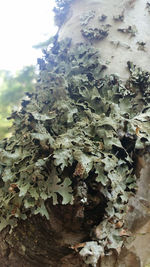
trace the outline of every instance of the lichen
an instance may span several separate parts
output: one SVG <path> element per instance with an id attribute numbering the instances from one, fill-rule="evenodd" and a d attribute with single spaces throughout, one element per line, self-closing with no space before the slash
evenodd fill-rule
<path id="1" fill-rule="evenodd" d="M 86 264 L 95 267 L 97 266 L 97 262 L 100 256 L 103 252 L 103 248 L 99 245 L 98 244 L 96 241 L 90 241 L 92 242 L 87 242 L 83 249 L 80 251 L 80 255 L 83 257 Z"/>
<path id="2" fill-rule="evenodd" d="M 145 49 L 146 43 L 147 42 L 139 41 L 137 42 L 138 46 L 138 50 L 145 51 L 147 51 Z"/>
<path id="3" fill-rule="evenodd" d="M 113 16 L 113 20 L 116 22 L 123 22 L 124 20 L 124 15 L 122 14 L 118 14 L 120 15 Z"/>
<path id="4" fill-rule="evenodd" d="M 131 37 L 134 37 L 136 35 L 137 31 L 137 30 L 136 26 L 129 26 L 126 28 L 118 28 L 118 31 L 126 34 L 130 34 Z"/>
<path id="5" fill-rule="evenodd" d="M 14 121 L 12 138 L 4 139 L 0 144 L 0 231 L 8 225 L 14 227 L 20 219 L 24 220 L 32 215 L 39 213 L 49 219 L 49 214 L 45 204 L 50 198 L 54 205 L 75 205 L 79 207 L 78 217 L 82 220 L 82 224 L 89 232 L 89 239 L 84 247 L 89 249 L 92 240 L 96 246 L 96 253 L 91 257 L 85 258 L 94 265 L 100 255 L 111 249 L 119 249 L 123 244 L 124 236 L 128 235 L 124 227 L 124 218 L 129 197 L 136 192 L 136 178 L 134 174 L 134 155 L 140 150 L 144 150 L 150 146 L 150 131 L 149 127 L 150 113 L 150 74 L 138 68 L 132 63 L 128 61 L 128 66 L 130 73 L 130 77 L 125 86 L 116 75 L 104 76 L 103 72 L 106 67 L 100 62 L 100 54 L 90 45 L 79 43 L 71 50 L 71 40 L 67 39 L 59 43 L 57 40 L 50 50 L 44 50 L 44 59 L 40 63 L 40 74 L 38 79 L 36 92 L 28 95 L 22 102 L 21 107 L 18 111 L 14 111 L 11 116 Z M 86 255 L 87 249 L 81 252 Z"/>
<path id="6" fill-rule="evenodd" d="M 102 15 L 98 17 L 99 22 L 104 22 L 107 18 L 107 16 L 103 14 Z"/>
<path id="7" fill-rule="evenodd" d="M 55 25 L 59 27 L 63 24 L 65 20 L 69 10 L 70 6 L 70 4 L 75 0 L 55 0 L 56 6 L 53 10 L 55 14 Z"/>
<path id="8" fill-rule="evenodd" d="M 109 28 L 108 26 L 104 25 L 103 24 L 101 28 L 91 28 L 91 27 L 89 28 L 85 27 L 81 29 L 81 32 L 83 36 L 84 37 L 89 40 L 91 41 L 102 40 L 108 36 Z"/>
<path id="9" fill-rule="evenodd" d="M 130 46 L 127 44 L 123 42 L 118 41 L 114 40 L 116 41 L 110 41 L 111 45 L 112 44 L 116 47 L 122 47 L 128 49 L 130 49 Z"/>
<path id="10" fill-rule="evenodd" d="M 89 21 L 95 17 L 95 11 L 91 10 L 90 12 L 82 14 L 80 18 L 80 22 L 81 26 L 86 26 L 89 22 Z"/>

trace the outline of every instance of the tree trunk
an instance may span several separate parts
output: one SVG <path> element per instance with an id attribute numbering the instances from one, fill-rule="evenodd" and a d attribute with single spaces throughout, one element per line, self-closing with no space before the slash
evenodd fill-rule
<path id="1" fill-rule="evenodd" d="M 22 103 L 22 110 L 11 114 L 14 119 L 15 137 L 9 141 L 4 140 L 1 146 L 1 189 L 7 200 L 6 189 L 15 197 L 7 203 L 11 210 L 11 216 L 7 216 L 8 207 L 2 207 L 1 223 L 5 221 L 0 234 L 0 266 L 5 267 L 47 266 L 51 267 L 56 266 L 61 267 L 86 266 L 117 267 L 145 266 L 150 260 L 149 252 L 150 236 L 150 217 L 149 213 L 150 199 L 149 189 L 150 184 L 149 175 L 150 171 L 149 164 L 149 145 L 148 140 L 150 133 L 145 126 L 141 129 L 142 122 L 149 122 L 145 116 L 140 122 L 140 126 L 136 124 L 138 120 L 133 116 L 131 125 L 135 124 L 129 133 L 119 132 L 122 126 L 116 128 L 114 132 L 118 136 L 120 144 L 106 145 L 101 137 L 97 142 L 98 134 L 94 137 L 101 151 L 101 155 L 113 151 L 108 161 L 114 156 L 114 160 L 124 161 L 131 174 L 137 177 L 138 190 L 125 188 L 125 192 L 130 193 L 130 199 L 127 205 L 124 199 L 124 210 L 127 206 L 128 212 L 125 212 L 125 218 L 117 219 L 117 215 L 112 215 L 110 211 L 106 212 L 109 206 L 114 204 L 105 193 L 105 176 L 103 182 L 101 177 L 114 173 L 102 166 L 107 165 L 103 155 L 101 168 L 105 169 L 98 181 L 96 167 L 89 167 L 91 163 L 85 163 L 89 155 L 95 157 L 95 152 L 88 151 L 90 144 L 86 144 L 86 156 L 81 165 L 81 157 L 75 152 L 78 135 L 74 134 L 73 152 L 67 151 L 73 153 L 73 160 L 70 153 L 61 163 L 61 156 L 70 145 L 68 135 L 62 144 L 58 146 L 68 129 L 73 129 L 74 125 L 78 125 L 79 119 L 75 120 L 76 109 L 80 109 L 83 101 L 86 107 L 80 114 L 86 113 L 87 124 L 97 118 L 95 112 L 91 113 L 86 112 L 89 102 L 92 106 L 93 100 L 80 101 L 71 78 L 80 74 L 91 83 L 93 78 L 91 72 L 87 71 L 86 64 L 93 65 L 93 73 L 98 65 L 99 71 L 100 79 L 96 78 L 95 88 L 102 80 L 109 87 L 111 82 L 106 79 L 112 79 L 112 86 L 120 84 L 124 90 L 128 90 L 135 94 L 135 106 L 138 106 L 136 116 L 140 116 L 149 109 L 149 93 L 145 96 L 142 89 L 148 90 L 150 81 L 139 80 L 140 74 L 149 79 L 148 71 L 150 71 L 149 59 L 150 49 L 149 43 L 150 29 L 149 25 L 150 13 L 150 4 L 145 0 L 82 0 L 66 1 L 57 1 L 58 7 L 55 11 L 56 15 L 56 22 L 59 27 L 58 34 L 55 36 L 51 55 L 45 50 L 46 64 L 43 59 L 39 60 L 41 70 L 36 93 L 28 96 L 31 100 L 25 99 Z M 36 192 L 34 192 L 34 207 L 27 202 L 29 187 L 24 182 L 23 186 L 27 186 L 27 191 L 21 184 L 22 175 L 17 181 L 19 170 L 13 172 L 17 164 L 21 170 L 25 161 L 28 175 L 32 180 L 32 190 L 43 185 L 42 179 L 45 179 L 47 188 L 56 175 L 60 175 L 62 183 L 60 189 L 60 180 L 55 184 L 50 184 L 53 188 L 48 197 L 41 193 L 43 200 L 36 198 Z M 100 248 L 107 236 L 102 237 L 102 224 L 105 220 L 110 226 L 110 236 L 112 231 L 119 231 L 121 238 L 121 245 L 112 246 L 109 237 L 103 248 Z M 88 53 L 85 62 L 81 62 L 81 54 L 76 58 L 83 72 L 79 73 L 78 65 L 73 65 L 75 60 L 75 52 L 84 49 L 83 43 L 89 48 L 84 53 Z M 29 159 L 30 155 L 17 159 L 15 148 L 20 146 L 16 139 L 23 141 L 22 149 L 28 150 L 33 156 Z M 69 95 L 65 93 L 66 87 L 74 102 L 71 108 L 65 106 Z M 12 174 L 17 176 L 10 181 L 5 170 L 8 165 L 11 169 Z M 72 38 L 71 44 L 68 40 L 60 52 L 59 42 L 63 42 L 67 38 Z M 103 119 L 108 118 L 111 108 L 103 109 Z M 114 103 L 121 109 L 121 103 L 126 111 L 129 102 Z M 68 125 L 62 123 L 71 109 L 73 114 L 67 120 Z M 55 117 L 48 118 L 43 116 L 53 116 L 55 109 L 60 116 L 55 122 Z M 108 191 L 114 193 L 113 188 L 113 182 L 108 185 Z M 50 104 L 52 108 L 48 110 L 49 97 L 54 99 Z M 50 133 L 56 145 L 45 135 Z M 130 148 L 127 143 L 134 140 L 134 147 Z M 114 127 L 109 120 L 107 131 Z M 55 82 L 59 90 L 55 92 L 53 90 Z M 56 65 L 55 57 L 59 60 L 60 67 Z M 90 63 L 91 58 L 96 55 L 94 63 Z M 98 55 L 102 64 L 97 65 Z M 143 145 L 135 145 L 138 139 Z M 120 192 L 115 201 L 121 196 L 126 197 Z M 93 166 L 100 163 L 94 159 Z M 141 72 L 136 66 L 148 72 Z M 110 207 L 115 213 L 117 208 Z M 96 51 L 100 52 L 91 52 L 90 47 Z M 105 78 L 105 74 L 109 76 L 114 78 Z M 88 129 L 86 124 L 82 124 L 84 128 Z M 23 155 L 24 151 L 16 150 Z M 66 196 L 62 188 L 67 190 Z M 55 125 L 54 131 L 49 130 Z M 97 107 L 98 113 L 97 117 L 101 113 Z M 91 114 L 96 117 L 90 119 Z M 13 155 L 7 157 L 11 151 Z M 115 156 L 118 152 L 122 156 Z M 40 162 L 42 158 L 46 163 Z M 124 99 L 123 95 L 118 99 Z M 105 101 L 106 107 L 109 101 Z M 114 170 L 118 170 L 115 164 Z M 30 138 L 28 132 L 32 133 Z M 6 218 L 10 220 L 5 223 Z M 144 101 L 141 100 L 144 94 Z M 65 76 L 67 70 L 69 74 Z M 63 77 L 58 77 L 59 73 Z M 135 89 L 140 91 L 135 93 Z M 58 128 L 62 124 L 62 129 Z M 122 131 L 126 131 L 124 126 Z M 57 149 L 57 154 L 53 151 Z M 27 169 L 31 165 L 31 170 Z"/>
<path id="2" fill-rule="evenodd" d="M 99 40 L 92 41 L 92 45 L 99 50 L 103 63 L 107 65 L 107 74 L 117 73 L 123 81 L 129 77 L 129 72 L 127 68 L 127 62 L 132 61 L 138 66 L 149 71 L 150 70 L 148 54 L 150 53 L 149 42 L 149 35 L 150 31 L 149 26 L 149 14 L 146 0 L 129 0 L 118 1 L 120 0 L 113 1 L 105 0 L 107 1 L 82 0 L 84 1 L 77 0 L 72 3 L 71 8 L 66 21 L 62 26 L 59 33 L 59 38 L 63 39 L 66 37 L 71 37 L 74 44 L 80 42 L 89 42 L 90 37 L 85 39 L 83 35 L 84 28 L 93 28 L 104 29 L 104 25 L 109 32 L 107 37 Z M 94 14 L 89 21 L 87 25 L 83 25 L 88 21 L 88 18 L 84 19 L 91 10 Z M 121 29 L 125 29 L 126 33 L 121 32 Z M 103 19 L 103 15 L 107 17 Z M 142 45 L 142 41 L 146 45 Z"/>

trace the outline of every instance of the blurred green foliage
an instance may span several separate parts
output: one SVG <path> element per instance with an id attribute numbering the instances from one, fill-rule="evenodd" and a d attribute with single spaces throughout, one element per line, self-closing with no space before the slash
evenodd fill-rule
<path id="1" fill-rule="evenodd" d="M 33 91 L 35 82 L 36 75 L 34 66 L 26 66 L 21 70 L 14 75 L 10 72 L 6 70 L 0 70 L 0 139 L 4 138 L 9 136 L 11 132 L 10 128 L 12 123 L 11 121 L 7 120 L 7 117 L 9 117 L 12 110 L 14 106 L 18 106 L 21 98 L 23 97 L 25 92 L 29 92 Z"/>

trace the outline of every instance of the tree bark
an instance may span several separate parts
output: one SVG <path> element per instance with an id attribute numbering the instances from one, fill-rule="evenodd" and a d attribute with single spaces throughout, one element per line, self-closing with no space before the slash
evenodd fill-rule
<path id="1" fill-rule="evenodd" d="M 92 46 L 95 46 L 99 51 L 104 64 L 107 64 L 107 69 L 106 71 L 108 74 L 117 73 L 123 81 L 129 77 L 129 73 L 127 69 L 127 62 L 130 61 L 134 62 L 136 65 L 150 72 L 149 59 L 147 56 L 150 52 L 149 43 L 149 36 L 150 32 L 149 25 L 149 13 L 147 8 L 147 1 L 137 0 L 124 0 L 120 2 L 119 0 L 113 1 L 108 0 L 104 1 L 76 0 L 72 4 L 67 18 L 65 22 L 62 26 L 59 33 L 59 40 L 63 39 L 66 37 L 71 37 L 74 44 L 76 43 L 88 41 L 88 39 L 84 38 L 81 29 L 85 27 L 81 25 L 81 18 L 88 14 L 89 11 L 94 11 L 95 15 L 93 19 L 89 20 L 87 27 L 90 28 L 100 28 L 104 25 L 108 25 L 109 33 L 107 37 L 102 40 L 98 41 L 92 42 Z M 130 25 L 133 29 L 133 33 L 123 33 L 117 29 L 127 29 Z M 143 42 L 147 44 L 142 48 L 138 42 Z M 101 19 L 102 14 L 106 16 L 106 19 Z"/>
<path id="2" fill-rule="evenodd" d="M 125 84 L 129 76 L 129 72 L 127 68 L 127 62 L 132 61 L 138 66 L 150 72 L 149 56 L 150 52 L 149 40 L 150 32 L 149 21 L 150 17 L 147 0 L 117 0 L 113 1 L 109 0 L 103 0 L 99 1 L 93 0 L 73 0 L 71 4 L 64 21 L 59 27 L 58 36 L 58 40 L 61 41 L 67 37 L 72 38 L 71 50 L 78 43 L 84 43 L 89 44 L 99 50 L 102 63 L 108 67 L 105 71 L 107 75 L 116 73 Z M 46 206 L 50 217 L 50 221 L 39 215 L 30 216 L 27 220 L 20 220 L 18 225 L 11 232 L 9 226 L 2 230 L 0 234 L 0 266 L 4 267 L 8 266 L 13 267 L 29 267 L 39 266 L 52 267 L 56 266 L 65 267 L 69 267 L 78 266 L 85 267 L 90 265 L 86 263 L 78 252 L 91 237 L 92 222 L 93 216 L 96 223 L 98 215 L 102 218 L 106 207 L 100 208 L 98 204 L 93 210 L 89 208 L 85 211 L 86 219 L 82 220 L 82 209 L 77 203 L 64 205 L 58 204 L 54 206 L 51 200 L 46 201 Z M 149 232 L 150 226 L 150 217 L 149 212 L 150 194 L 148 188 L 150 186 L 149 167 L 149 162 L 142 154 L 142 166 L 138 161 L 135 168 L 139 177 L 138 184 L 139 188 L 135 196 L 131 198 L 128 205 L 129 209 L 126 219 L 126 223 L 129 229 L 135 238 L 133 241 L 130 237 L 131 242 L 127 242 L 119 253 L 112 251 L 108 256 L 104 256 L 100 258 L 95 266 L 108 267 L 132 267 L 130 266 L 138 267 L 143 266 L 150 261 L 149 250 L 150 236 Z M 102 36 L 92 37 L 90 35 L 97 31 L 96 29 L 101 29 Z M 85 28 L 92 29 L 92 31 L 86 35 Z M 148 200 L 144 205 L 145 209 L 143 209 L 143 202 L 140 200 Z"/>

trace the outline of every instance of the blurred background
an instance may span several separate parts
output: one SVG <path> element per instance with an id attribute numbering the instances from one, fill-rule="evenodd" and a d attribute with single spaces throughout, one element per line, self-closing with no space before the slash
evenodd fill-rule
<path id="1" fill-rule="evenodd" d="M 57 30 L 54 26 L 54 16 L 53 12 L 54 4 L 54 0 L 7 0 L 0 1 L 0 35 L 1 39 L 0 44 L 0 139 L 11 136 L 11 121 L 7 120 L 10 115 L 11 111 L 14 107 L 19 105 L 19 103 L 25 92 L 33 91 L 35 86 L 36 78 L 38 71 L 37 62 L 37 58 L 42 57 L 42 50 L 49 42 L 50 37 L 54 35 Z"/>

